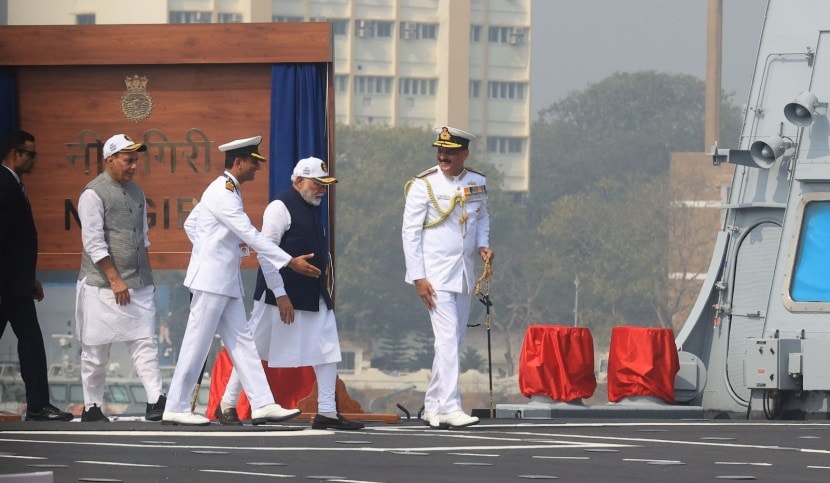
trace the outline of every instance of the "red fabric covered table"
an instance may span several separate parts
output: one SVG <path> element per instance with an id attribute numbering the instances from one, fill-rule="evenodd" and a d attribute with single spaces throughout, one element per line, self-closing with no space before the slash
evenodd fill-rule
<path id="1" fill-rule="evenodd" d="M 662 399 L 669 403 L 674 403 L 674 381 L 679 368 L 679 359 L 672 329 L 666 328 L 626 327 L 614 327 L 612 330 L 609 355 L 607 381 L 609 401 L 616 402 L 626 397 L 635 396 L 650 396 Z"/>
<path id="2" fill-rule="evenodd" d="M 536 396 L 547 396 L 556 401 L 571 401 L 577 399 L 590 397 L 595 391 L 597 384 L 594 372 L 594 362 L 593 339 L 588 328 L 545 325 L 534 325 L 527 328 L 519 364 L 519 384 L 522 394 L 527 397 Z"/>
<path id="3" fill-rule="evenodd" d="M 312 367 L 288 368 L 269 368 L 263 360 L 263 365 L 270 388 L 276 402 L 286 408 L 296 408 L 298 402 L 307 396 L 311 391 L 316 381 L 316 377 Z M 223 348 L 218 355 L 214 364 L 211 374 L 211 382 L 206 416 L 211 420 L 215 420 L 215 408 L 219 405 L 230 375 L 233 365 L 227 350 Z M 237 406 L 237 411 L 240 419 L 251 419 L 251 410 L 249 402 L 243 390 L 240 396 Z"/>

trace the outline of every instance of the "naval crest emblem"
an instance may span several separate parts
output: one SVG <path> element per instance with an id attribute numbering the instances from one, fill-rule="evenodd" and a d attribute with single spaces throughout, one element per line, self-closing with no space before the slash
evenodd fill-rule
<path id="1" fill-rule="evenodd" d="M 121 105 L 123 114 L 127 119 L 137 123 L 147 118 L 150 114 L 153 107 L 153 101 L 146 88 L 149 79 L 145 76 L 140 76 L 136 75 L 125 77 L 125 82 L 127 90 L 121 98 Z"/>

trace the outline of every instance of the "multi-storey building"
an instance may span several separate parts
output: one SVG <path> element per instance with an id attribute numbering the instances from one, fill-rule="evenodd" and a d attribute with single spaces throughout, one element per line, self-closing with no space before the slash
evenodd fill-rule
<path id="1" fill-rule="evenodd" d="M 391 126 L 437 126 L 447 124 L 465 129 L 479 136 L 475 158 L 488 160 L 503 172 L 505 190 L 520 193 L 528 190 L 530 118 L 530 56 L 531 0 L 144 0 L 140 2 L 123 0 L 0 0 L 0 21 L 12 25 L 98 24 L 327 21 L 332 23 L 335 46 L 335 109 L 337 122 L 350 125 L 373 124 Z"/>

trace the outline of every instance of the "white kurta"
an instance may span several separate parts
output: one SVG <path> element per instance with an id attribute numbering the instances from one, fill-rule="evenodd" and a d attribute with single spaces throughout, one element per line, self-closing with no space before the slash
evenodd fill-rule
<path id="1" fill-rule="evenodd" d="M 334 310 L 328 310 L 321 296 L 318 312 L 295 310 L 294 323 L 289 325 L 281 322 L 278 307 L 255 300 L 249 323 L 254 331 L 254 338 L 260 358 L 267 361 L 269 367 L 294 367 L 313 366 L 326 363 L 336 363 L 341 361 L 341 353 L 334 314 Z"/>
<path id="2" fill-rule="evenodd" d="M 293 324 L 286 324 L 281 321 L 278 308 L 260 301 L 255 301 L 250 322 L 255 334 L 255 340 L 261 358 L 268 360 L 268 367 L 297 367 L 340 362 L 341 354 L 334 311 L 328 310 L 321 296 L 318 312 L 295 310 L 295 319 Z M 281 200 L 274 200 L 267 206 L 263 216 L 263 234 L 275 243 L 279 243 L 285 233 L 291 227 L 291 215 Z M 260 256 L 259 261 L 268 287 L 278 297 L 286 294 L 283 280 L 278 270 L 265 258 Z"/>
<path id="3" fill-rule="evenodd" d="M 130 303 L 123 306 L 117 304 L 111 288 L 87 285 L 84 278 L 76 283 L 76 336 L 84 345 L 97 345 L 108 344 L 119 341 L 128 341 L 146 338 L 153 338 L 155 330 L 154 286 L 146 286 L 139 289 L 129 289 Z"/>
<path id="4" fill-rule="evenodd" d="M 154 286 L 147 286 L 136 290 L 130 289 L 131 302 L 125 306 L 117 305 L 111 288 L 86 285 L 85 278 L 78 281 L 76 287 L 76 336 L 83 344 L 98 345 L 153 337 L 155 332 Z M 78 215 L 83 227 L 82 234 L 83 247 L 95 264 L 109 255 L 109 249 L 105 239 L 103 222 L 104 218 L 103 202 L 94 190 L 86 189 L 80 196 L 78 206 Z M 146 204 L 145 202 L 144 222 L 144 247 L 150 246 L 146 217 Z"/>

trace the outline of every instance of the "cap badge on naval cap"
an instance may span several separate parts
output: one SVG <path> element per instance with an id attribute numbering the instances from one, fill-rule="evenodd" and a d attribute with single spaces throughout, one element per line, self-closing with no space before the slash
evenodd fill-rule
<path id="1" fill-rule="evenodd" d="M 438 138 L 432 145 L 436 147 L 448 149 L 466 149 L 468 146 L 470 141 L 475 138 L 473 135 L 465 131 L 455 128 L 445 126 L 434 130 L 438 133 Z"/>
<path id="2" fill-rule="evenodd" d="M 452 135 L 450 133 L 448 128 L 444 126 L 439 134 L 439 140 L 444 141 L 449 141 L 452 139 Z"/>

